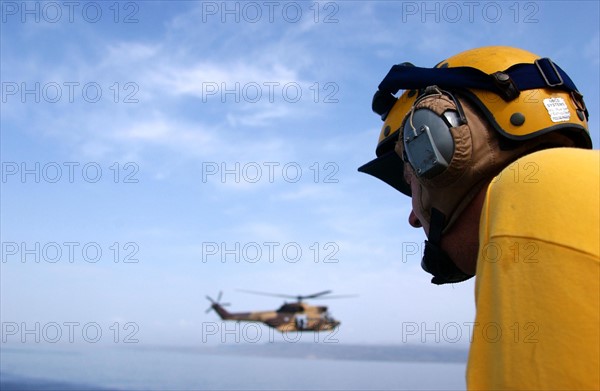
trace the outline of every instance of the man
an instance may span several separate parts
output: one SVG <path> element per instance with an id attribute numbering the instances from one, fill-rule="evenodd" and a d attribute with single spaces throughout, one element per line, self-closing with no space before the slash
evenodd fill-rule
<path id="1" fill-rule="evenodd" d="M 423 228 L 427 236 L 422 263 L 423 269 L 433 275 L 433 284 L 457 283 L 475 276 L 476 316 L 467 370 L 468 389 L 593 389 L 600 390 L 600 153 L 592 148 L 587 122 L 588 114 L 582 96 L 566 73 L 550 60 L 519 49 L 497 46 L 469 50 L 441 62 L 435 68 L 418 68 L 409 63 L 394 66 L 379 86 L 373 101 L 373 109 L 385 120 L 376 151 L 377 158 L 358 169 L 384 181 L 412 198 L 412 211 L 408 219 L 412 227 Z M 401 89 L 406 90 L 398 99 L 394 95 Z"/>

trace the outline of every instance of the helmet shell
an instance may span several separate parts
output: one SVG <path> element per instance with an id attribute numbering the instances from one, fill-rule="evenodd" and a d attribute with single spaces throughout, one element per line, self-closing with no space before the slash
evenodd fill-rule
<path id="1" fill-rule="evenodd" d="M 588 148 L 592 146 L 583 100 L 580 96 L 563 90 L 550 88 L 541 88 L 523 91 L 515 100 L 507 101 L 490 91 L 471 89 L 460 90 L 462 94 L 481 110 L 493 127 L 506 138 L 514 140 L 527 140 L 552 131 L 562 131 L 572 134 L 578 147 Z M 451 67 L 468 67 L 475 68 L 488 74 L 504 71 L 514 65 L 523 63 L 534 64 L 540 57 L 525 50 L 504 46 L 489 46 L 465 51 L 438 63 L 436 68 Z M 407 90 L 399 97 L 387 116 L 380 132 L 377 150 L 378 156 L 390 150 L 397 139 L 403 121 L 419 94 L 417 90 Z"/>

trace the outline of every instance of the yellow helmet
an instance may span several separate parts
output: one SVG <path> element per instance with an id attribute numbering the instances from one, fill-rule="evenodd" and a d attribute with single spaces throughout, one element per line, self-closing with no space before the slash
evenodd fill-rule
<path id="1" fill-rule="evenodd" d="M 432 68 L 419 68 L 409 63 L 395 64 L 380 85 L 373 99 L 373 109 L 384 121 L 376 151 L 377 158 L 360 167 L 359 171 L 375 176 L 407 195 L 411 194 L 410 189 L 404 180 L 402 171 L 405 159 L 393 151 L 408 115 L 419 98 L 426 93 L 427 87 L 436 86 L 439 91 L 448 91 L 459 96 L 478 109 L 502 138 L 518 142 L 533 139 L 551 132 L 560 132 L 568 136 L 576 147 L 591 148 L 592 144 L 587 123 L 588 115 L 582 96 L 567 74 L 557 65 L 548 58 L 543 58 L 524 50 L 503 46 L 491 46 L 469 50 L 444 60 Z M 398 99 L 395 95 L 400 90 L 406 90 Z M 436 158 L 430 158 L 436 163 Z"/>

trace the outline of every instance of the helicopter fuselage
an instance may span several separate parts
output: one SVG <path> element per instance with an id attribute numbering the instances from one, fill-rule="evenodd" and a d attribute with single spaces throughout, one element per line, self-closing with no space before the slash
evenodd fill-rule
<path id="1" fill-rule="evenodd" d="M 228 312 L 218 303 L 213 303 L 211 306 L 223 320 L 254 322 L 261 322 L 281 332 L 302 331 L 322 331 L 331 330 L 338 326 L 340 322 L 330 317 L 327 313 L 327 307 L 319 306 L 311 306 L 304 303 L 287 303 L 283 305 L 276 311 L 263 311 L 232 313 Z"/>

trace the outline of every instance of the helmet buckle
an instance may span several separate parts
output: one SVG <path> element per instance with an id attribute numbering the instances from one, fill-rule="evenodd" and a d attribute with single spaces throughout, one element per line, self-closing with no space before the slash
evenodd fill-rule
<path id="1" fill-rule="evenodd" d="M 514 82 L 508 74 L 499 71 L 491 74 L 495 85 L 499 88 L 499 94 L 506 102 L 511 101 L 517 98 L 520 93 Z"/>
<path id="2" fill-rule="evenodd" d="M 380 115 L 383 122 L 398 99 L 391 93 L 387 93 L 377 90 L 373 97 L 372 106 L 372 110 L 379 115 Z"/>
<path id="3" fill-rule="evenodd" d="M 542 58 L 534 60 L 534 62 L 538 69 L 545 82 L 548 87 L 555 87 L 562 86 L 564 83 L 563 79 L 560 74 L 552 60 L 548 58 Z M 547 75 L 546 71 L 552 70 L 553 75 L 549 73 Z M 552 79 L 552 82 L 549 80 Z"/>
<path id="4" fill-rule="evenodd" d="M 571 98 L 580 112 L 582 112 L 585 116 L 586 122 L 589 118 L 589 116 L 587 108 L 584 101 L 583 100 L 583 95 L 577 91 L 572 91 L 570 92 Z"/>

